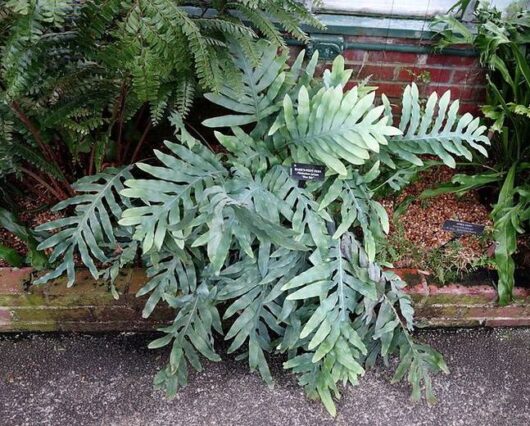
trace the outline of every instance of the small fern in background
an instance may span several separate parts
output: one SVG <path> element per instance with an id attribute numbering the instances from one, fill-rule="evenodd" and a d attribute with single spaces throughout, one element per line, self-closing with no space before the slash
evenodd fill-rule
<path id="1" fill-rule="evenodd" d="M 286 55 L 278 55 L 276 46 L 259 42 L 256 63 L 246 59 L 244 46 L 233 45 L 234 67 L 240 71 L 241 90 L 237 94 L 229 82 L 205 96 L 232 113 L 207 120 L 204 125 L 222 130 L 214 133 L 225 152 L 215 154 L 189 133 L 178 112 L 171 116 L 178 142 L 165 142 L 166 150 L 155 151 L 156 161 L 139 163 L 127 179 L 121 170 L 79 184 L 80 195 L 69 202 L 78 205 L 75 216 L 41 227 L 59 230 L 39 246 L 53 249 L 52 258 L 61 259 L 53 276 L 72 266 L 68 250 L 79 248 L 81 259 L 98 278 L 102 269 L 93 266 L 93 256 L 105 265 L 112 264 L 105 252 L 117 227 L 118 210 L 123 210 L 118 223 L 129 233 L 127 244 L 140 244 L 149 279 L 138 295 L 149 295 L 143 314 L 147 317 L 160 302 L 175 308 L 175 320 L 161 330 L 164 335 L 150 344 L 150 348 L 170 347 L 169 364 L 155 376 L 155 384 L 172 396 L 187 383 L 189 366 L 201 371 L 203 358 L 219 362 L 213 336 L 222 335 L 230 342 L 228 353 L 237 352 L 267 383 L 273 380 L 267 363 L 268 354 L 281 353 L 287 358 L 284 367 L 294 372 L 310 398 L 319 398 L 333 416 L 336 412 L 334 400 L 339 398 L 341 384 L 357 384 L 360 376 L 381 358 L 386 364 L 391 356 L 400 357 L 393 381 L 407 380 L 411 384 L 413 401 L 421 398 L 422 388 L 429 403 L 435 402 L 430 373 L 448 370 L 439 352 L 413 340 L 413 310 L 410 299 L 403 291 L 404 281 L 377 262 L 389 224 L 385 210 L 373 197 L 377 188 L 405 186 L 407 179 L 391 177 L 403 167 L 420 168 L 422 154 L 435 154 L 452 167 L 455 158 L 484 153 L 484 129 L 468 114 L 457 118 L 458 103 L 450 104 L 450 94 L 432 98 L 421 109 L 414 84 L 405 89 L 401 125 L 394 128 L 387 104 L 375 107 L 373 89 L 359 86 L 345 92 L 344 85 L 352 71 L 344 70 L 344 59 L 339 56 L 322 80 L 313 78 L 317 56 L 313 56 L 304 68 L 303 51 L 289 68 Z M 323 165 L 326 176 L 301 186 L 290 176 L 289 168 L 295 162 Z M 125 188 L 111 196 L 102 180 L 117 179 Z M 113 206 L 123 200 L 122 207 Z"/>

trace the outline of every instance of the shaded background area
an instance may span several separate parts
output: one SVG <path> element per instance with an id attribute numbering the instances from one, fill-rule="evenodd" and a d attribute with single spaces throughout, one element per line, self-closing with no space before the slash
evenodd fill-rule
<path id="1" fill-rule="evenodd" d="M 270 361 L 276 385 L 268 388 L 257 375 L 249 372 L 247 365 L 227 357 L 222 363 L 206 363 L 204 372 L 191 374 L 189 385 L 172 401 L 166 400 L 161 392 L 152 390 L 152 377 L 165 362 L 166 350 L 147 350 L 146 345 L 153 335 L 143 334 L 91 335 L 3 335 L 0 339 L 0 425 L 66 424 L 87 425 L 200 425 L 204 424 L 301 425 L 349 424 L 364 425 L 454 425 L 525 425 L 530 424 L 530 329 L 421 331 L 417 338 L 431 344 L 443 353 L 451 372 L 450 376 L 435 376 L 434 387 L 440 402 L 434 407 L 409 402 L 409 389 L 406 384 L 390 385 L 391 371 L 380 367 L 367 373 L 358 387 L 347 387 L 338 406 L 338 415 L 334 423 L 320 404 L 306 399 L 294 376 L 282 370 L 282 357 L 275 357 Z"/>

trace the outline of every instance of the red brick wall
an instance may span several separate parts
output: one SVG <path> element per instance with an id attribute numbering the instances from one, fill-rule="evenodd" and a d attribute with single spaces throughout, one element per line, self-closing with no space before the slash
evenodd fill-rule
<path id="1" fill-rule="evenodd" d="M 485 74 L 480 65 L 477 57 L 441 54 L 413 53 L 397 52 L 394 46 L 401 45 L 412 45 L 429 46 L 429 41 L 393 38 L 352 36 L 345 39 L 346 43 L 353 42 L 361 43 L 384 44 L 385 50 L 371 50 L 345 49 L 343 55 L 349 68 L 353 69 L 351 85 L 371 75 L 370 85 L 378 86 L 377 94 L 385 93 L 393 104 L 398 104 L 404 87 L 411 82 L 415 82 L 419 87 L 421 95 L 425 97 L 436 91 L 440 95 L 447 90 L 451 89 L 451 98 L 460 100 L 461 104 L 460 111 L 478 114 L 480 105 L 485 101 Z M 330 64 L 322 64 L 323 69 Z"/>

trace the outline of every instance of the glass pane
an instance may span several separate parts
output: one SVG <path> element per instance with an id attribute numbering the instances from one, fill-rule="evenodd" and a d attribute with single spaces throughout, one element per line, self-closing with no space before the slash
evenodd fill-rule
<path id="1" fill-rule="evenodd" d="M 397 15 L 420 17 L 431 17 L 437 14 L 446 13 L 448 9 L 456 3 L 456 0 L 433 0 L 415 1 L 393 0 L 322 0 L 322 6 L 317 10 L 324 11 L 328 11 L 360 14 Z M 492 0 L 491 3 L 495 5 L 500 9 L 504 9 L 512 0 Z"/>

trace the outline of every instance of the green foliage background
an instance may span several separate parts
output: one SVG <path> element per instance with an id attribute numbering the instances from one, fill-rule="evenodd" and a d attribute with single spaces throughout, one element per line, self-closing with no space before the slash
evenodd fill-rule
<path id="1" fill-rule="evenodd" d="M 439 17 L 436 24 L 441 27 L 439 45 L 443 47 L 455 44 L 471 44 L 479 51 L 481 63 L 487 68 L 488 93 L 487 102 L 481 109 L 489 122 L 492 135 L 492 161 L 485 163 L 483 168 L 472 175 L 460 174 L 454 176 L 452 182 L 437 189 L 425 192 L 424 196 L 432 196 L 448 192 L 462 193 L 466 191 L 489 186 L 498 188 L 497 202 L 491 214 L 494 224 L 493 236 L 496 242 L 495 261 L 499 277 L 498 287 L 499 303 L 505 305 L 513 300 L 515 262 L 513 256 L 517 248 L 517 235 L 527 233 L 530 216 L 530 188 L 529 184 L 530 162 L 530 13 L 525 2 L 515 2 L 503 13 L 482 0 L 477 3 L 475 14 L 478 22 L 476 34 L 452 16 Z M 465 10 L 469 2 L 461 1 L 461 7 Z"/>
<path id="2" fill-rule="evenodd" d="M 282 30 L 301 40 L 307 39 L 299 24 L 321 25 L 305 7 L 293 0 L 182 1 L 178 0 L 55 0 L 10 0 L 0 3 L 0 179 L 14 173 L 45 186 L 50 200 L 61 200 L 73 195 L 69 184 L 82 176 L 101 171 L 104 166 L 130 164 L 139 159 L 152 127 L 164 121 L 170 111 L 177 111 L 185 118 L 197 93 L 205 90 L 216 92 L 228 81 L 235 90 L 240 84 L 227 47 L 237 41 L 251 62 L 257 60 L 255 42 L 258 33 L 279 47 L 285 46 Z"/>

